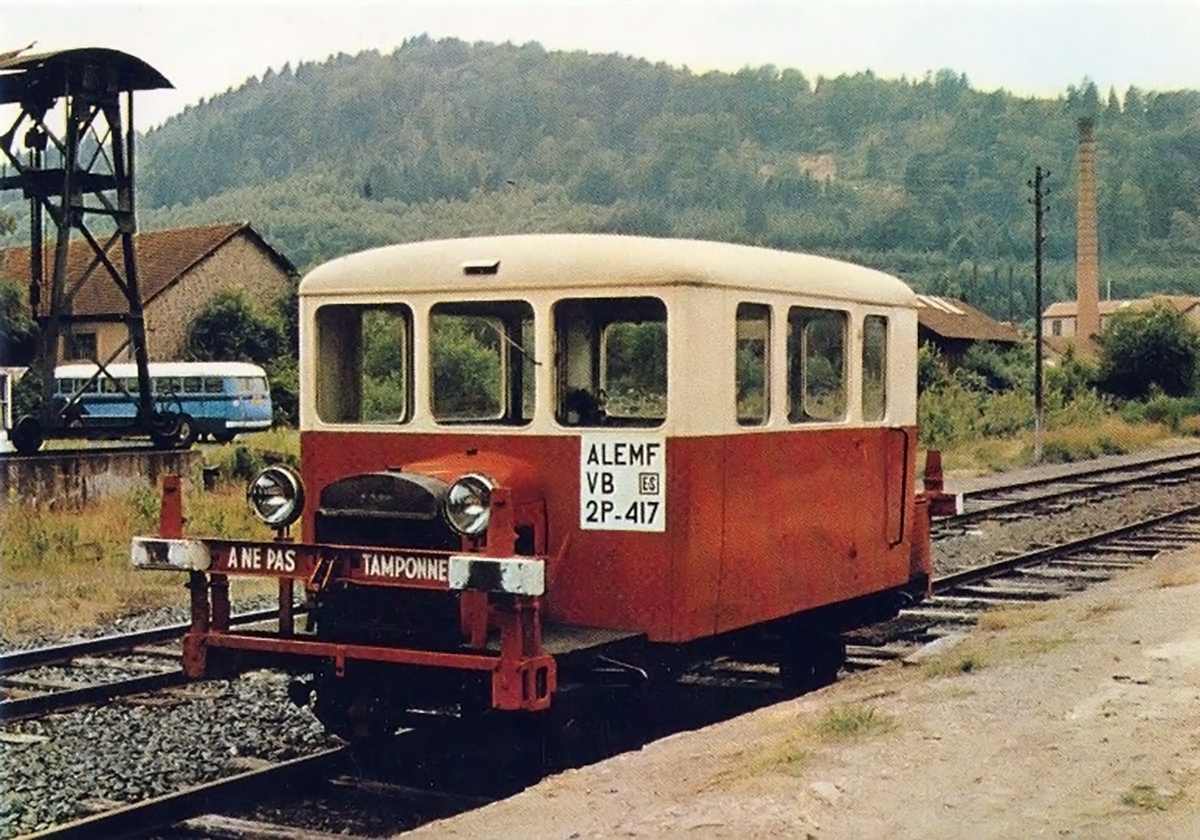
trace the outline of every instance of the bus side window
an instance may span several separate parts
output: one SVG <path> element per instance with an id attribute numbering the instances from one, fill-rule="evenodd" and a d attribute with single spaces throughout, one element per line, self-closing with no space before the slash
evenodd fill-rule
<path id="1" fill-rule="evenodd" d="M 224 390 L 224 381 L 218 377 L 205 377 L 203 380 L 203 391 L 207 394 L 222 394 Z"/>
<path id="2" fill-rule="evenodd" d="M 203 377 L 185 377 L 183 380 L 183 392 L 193 394 L 203 393 Z"/>

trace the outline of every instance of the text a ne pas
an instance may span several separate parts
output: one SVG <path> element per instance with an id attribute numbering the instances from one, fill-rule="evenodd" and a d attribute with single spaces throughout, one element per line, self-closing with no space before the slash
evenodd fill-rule
<path id="1" fill-rule="evenodd" d="M 448 558 L 412 556 L 398 554 L 365 552 L 361 555 L 363 573 L 369 576 L 424 581 L 435 581 L 444 582 L 448 580 Z M 227 570 L 248 570 L 273 572 L 295 572 L 297 564 L 296 549 L 257 545 L 233 546 L 221 566 Z"/>

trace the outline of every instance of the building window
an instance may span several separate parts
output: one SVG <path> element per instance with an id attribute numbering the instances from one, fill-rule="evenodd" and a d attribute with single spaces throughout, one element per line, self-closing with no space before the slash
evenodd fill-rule
<path id="1" fill-rule="evenodd" d="M 1052 319 L 1051 324 L 1051 334 L 1054 336 L 1061 336 L 1063 324 L 1061 319 Z"/>
<path id="2" fill-rule="evenodd" d="M 82 333 L 69 333 L 64 336 L 64 356 L 67 361 L 84 360 L 93 360 L 97 358 L 97 338 L 95 332 L 86 332 Z"/>

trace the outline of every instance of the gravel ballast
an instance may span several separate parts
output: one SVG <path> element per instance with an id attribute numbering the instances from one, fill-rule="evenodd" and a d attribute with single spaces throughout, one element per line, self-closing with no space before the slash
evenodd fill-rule
<path id="1" fill-rule="evenodd" d="M 296 709 L 286 698 L 288 675 L 256 671 L 231 681 L 212 681 L 157 695 L 146 701 L 126 699 L 101 708 L 91 708 L 0 726 L 0 838 L 13 837 L 86 815 L 90 807 L 109 802 L 128 803 L 238 772 L 237 758 L 286 759 L 320 750 L 334 743 L 307 709 Z M 1189 504 L 1200 504 L 1200 487 L 1195 483 L 1132 491 L 1129 495 L 1100 502 L 1090 501 L 1056 513 L 998 524 L 985 522 L 964 534 L 941 539 L 933 547 L 938 574 L 948 573 L 1002 556 L 1124 525 Z M 160 611 L 96 629 L 94 636 L 186 621 L 186 606 Z M 66 640 L 39 639 L 19 645 L 0 639 L 5 650 L 46 645 Z"/>

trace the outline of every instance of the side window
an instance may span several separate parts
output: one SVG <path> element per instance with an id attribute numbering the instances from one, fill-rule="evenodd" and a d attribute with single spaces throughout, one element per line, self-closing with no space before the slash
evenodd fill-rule
<path id="1" fill-rule="evenodd" d="M 557 420 L 564 425 L 650 427 L 660 425 L 665 418 L 667 402 L 667 314 L 665 304 L 656 297 L 564 299 L 554 305 Z"/>
<path id="2" fill-rule="evenodd" d="M 218 377 L 205 377 L 203 381 L 203 389 L 206 394 L 221 394 L 224 390 L 224 381 Z"/>
<path id="3" fill-rule="evenodd" d="M 762 425 L 768 420 L 770 411 L 769 391 L 770 373 L 770 307 L 761 304 L 739 303 L 736 314 L 736 346 L 735 398 L 738 424 L 743 425 Z"/>
<path id="4" fill-rule="evenodd" d="M 533 353 L 534 325 L 532 306 L 523 301 L 445 303 L 434 305 L 430 317 L 431 378 L 433 390 L 431 403 L 435 420 L 447 423 L 475 423 L 526 424 L 532 419 L 536 360 Z"/>
<path id="5" fill-rule="evenodd" d="M 788 318 L 788 419 L 793 423 L 838 421 L 846 415 L 846 356 L 847 312 L 801 307 L 791 307 Z"/>
<path id="6" fill-rule="evenodd" d="M 407 422 L 411 418 L 412 324 L 411 310 L 401 305 L 324 305 L 317 312 L 316 386 L 315 393 L 317 414 L 325 423 L 392 424 Z"/>
<path id="7" fill-rule="evenodd" d="M 862 362 L 862 407 L 863 419 L 867 421 L 879 421 L 885 418 L 887 411 L 887 364 L 888 320 L 885 316 L 869 315 L 864 318 L 863 331 Z"/>

